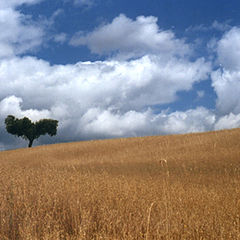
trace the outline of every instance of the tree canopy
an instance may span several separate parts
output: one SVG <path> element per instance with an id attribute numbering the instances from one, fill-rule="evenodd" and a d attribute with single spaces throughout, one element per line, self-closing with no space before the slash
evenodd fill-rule
<path id="1" fill-rule="evenodd" d="M 42 135 L 49 134 L 47 135 L 53 136 L 57 134 L 58 121 L 57 120 L 49 119 L 42 119 L 34 123 L 29 118 L 25 117 L 21 119 L 16 118 L 12 115 L 8 115 L 8 116 L 5 120 L 6 129 L 8 133 L 12 134 L 18 137 L 22 137 L 24 139 L 29 141 L 28 147 L 32 146 L 34 140 L 39 138 Z"/>

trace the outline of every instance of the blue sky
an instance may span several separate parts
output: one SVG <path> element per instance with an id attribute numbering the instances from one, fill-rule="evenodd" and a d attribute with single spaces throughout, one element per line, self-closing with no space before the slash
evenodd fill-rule
<path id="1" fill-rule="evenodd" d="M 92 31 L 104 23 L 108 23 L 121 14 L 125 14 L 129 18 L 134 19 L 139 16 L 154 16 L 158 18 L 158 24 L 159 28 L 166 30 L 172 29 L 177 37 L 184 38 L 190 42 L 200 38 L 205 41 L 210 39 L 214 36 L 219 37 L 221 32 L 212 30 L 204 31 L 191 31 L 191 27 L 194 28 L 203 27 L 207 28 L 216 21 L 220 24 L 228 24 L 234 26 L 240 25 L 239 16 L 240 3 L 234 0 L 204 1 L 180 0 L 164 0 L 138 1 L 110 0 L 102 1 L 98 0 L 92 1 L 83 1 L 79 0 L 74 2 L 74 0 L 62 0 L 58 1 L 50 0 L 46 0 L 34 5 L 20 5 L 19 9 L 25 14 L 30 15 L 36 22 L 42 18 L 51 19 L 56 13 L 54 24 L 48 29 L 50 34 L 66 33 L 69 38 L 75 33 L 79 31 Z M 44 47 L 34 55 L 45 59 L 55 64 L 60 64 L 75 63 L 79 61 L 97 60 L 102 59 L 101 56 L 91 55 L 87 48 L 83 47 L 75 48 L 71 47 L 66 43 L 58 46 L 54 43 L 48 42 L 48 52 Z M 93 4 L 88 5 L 88 2 Z"/>
<path id="2" fill-rule="evenodd" d="M 26 116 L 36 121 L 42 118 L 54 118 L 60 121 L 57 138 L 41 137 L 35 144 L 110 138 L 197 132 L 240 127 L 240 101 L 238 97 L 240 92 L 240 2 L 231 0 L 206 1 L 182 0 L 130 0 L 1 0 L 0 5 L 0 150 L 15 148 L 25 146 L 25 142 L 6 133 L 4 123 L 5 117 L 10 114 L 20 117 Z"/>

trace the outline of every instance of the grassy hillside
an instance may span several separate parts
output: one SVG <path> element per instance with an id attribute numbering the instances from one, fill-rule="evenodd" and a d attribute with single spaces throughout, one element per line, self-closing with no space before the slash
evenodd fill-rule
<path id="1" fill-rule="evenodd" d="M 197 134 L 122 139 L 61 144 L 37 147 L 30 149 L 0 152 L 0 239 L 45 240 L 82 239 L 109 239 L 114 240 L 121 239 L 138 240 L 167 239 L 240 239 L 240 129 Z"/>

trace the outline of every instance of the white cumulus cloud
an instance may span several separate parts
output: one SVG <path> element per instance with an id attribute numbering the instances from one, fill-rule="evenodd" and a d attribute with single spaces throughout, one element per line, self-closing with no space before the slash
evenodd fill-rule
<path id="1" fill-rule="evenodd" d="M 44 1 L 42 0 L 1 0 L 0 3 L 0 9 L 3 8 L 13 8 L 17 6 L 19 6 L 23 4 L 35 4 L 41 2 L 39 1 Z"/>
<path id="2" fill-rule="evenodd" d="M 41 45 L 43 40 L 44 32 L 44 28 L 32 21 L 30 16 L 27 16 L 14 9 L 14 5 L 20 5 L 20 3 L 32 3 L 37 1 L 22 1 L 18 2 L 12 1 L 3 1 L 0 5 L 0 27 L 1 31 L 0 38 L 0 59 L 4 57 L 10 57 L 27 52 L 32 51 Z M 10 7 L 5 7 L 2 5 L 8 2 L 9 6 Z"/>
<path id="3" fill-rule="evenodd" d="M 66 101 L 74 103 L 80 103 L 81 108 L 85 108 L 95 106 L 111 107 L 125 110 L 141 108 L 151 105 L 168 103 L 176 100 L 176 92 L 191 89 L 192 85 L 196 82 L 206 79 L 211 68 L 203 59 L 199 59 L 195 62 L 180 61 L 174 60 L 167 62 L 162 61 L 161 57 L 151 56 L 146 56 L 136 60 L 120 62 L 116 61 L 82 62 L 72 65 L 60 65 L 50 66 L 48 62 L 31 57 L 19 58 L 14 58 L 0 62 L 0 98 L 4 98 L 10 95 L 15 95 L 24 99 L 25 106 L 36 106 L 49 108 L 52 104 Z M 32 90 L 37 88 L 37 93 Z"/>
<path id="4" fill-rule="evenodd" d="M 39 119 L 45 118 L 49 118 L 51 114 L 50 113 L 48 110 L 40 110 L 32 109 L 22 110 L 21 108 L 21 104 L 23 101 L 22 99 L 15 96 L 11 96 L 4 98 L 0 103 L 0 112 L 1 116 L 5 116 L 13 114 L 18 118 L 21 118 L 25 116 L 29 118 L 34 121 L 41 120 Z"/>
<path id="5" fill-rule="evenodd" d="M 86 45 L 93 53 L 102 54 L 106 54 L 115 53 L 122 57 L 128 58 L 141 56 L 147 54 L 159 54 L 167 56 L 182 56 L 190 54 L 191 51 L 189 46 L 181 39 L 177 39 L 172 31 L 161 30 L 157 24 L 157 18 L 152 16 L 147 17 L 143 16 L 140 16 L 133 20 L 122 14 L 115 18 L 112 22 L 99 27 L 92 32 L 85 34 L 81 32 L 78 33 L 72 38 L 70 43 L 75 46 L 82 45 Z"/>
<path id="6" fill-rule="evenodd" d="M 215 130 L 226 129 L 228 129 L 240 127 L 240 114 L 236 114 L 230 113 L 230 114 L 222 116 L 216 123 L 215 126 Z"/>
<path id="7" fill-rule="evenodd" d="M 222 116 L 226 114 L 227 115 L 231 113 L 236 114 L 236 115 L 240 113 L 240 64 L 239 60 L 240 58 L 240 29 L 234 26 L 231 30 L 224 34 L 222 38 L 218 41 L 217 46 L 218 61 L 219 61 L 222 67 L 212 73 L 212 84 L 217 95 L 217 109 Z M 228 115 L 228 117 L 222 119 L 230 119 Z M 231 125 L 231 123 L 228 124 Z"/>
<path id="8" fill-rule="evenodd" d="M 218 57 L 220 64 L 225 68 L 229 70 L 240 70 L 240 60 L 239 62 L 240 54 L 240 28 L 234 26 L 231 30 L 226 33 L 218 43 L 217 49 Z"/>
<path id="9" fill-rule="evenodd" d="M 35 144 L 47 143 L 61 141 L 69 141 L 84 139 L 108 138 L 117 137 L 129 137 L 151 135 L 169 134 L 207 131 L 213 129 L 215 121 L 215 115 L 210 111 L 202 107 L 183 112 L 179 111 L 171 113 L 161 112 L 156 114 L 150 109 L 143 111 L 130 110 L 123 112 L 117 110 L 100 108 L 92 108 L 86 109 L 83 114 L 76 107 L 74 113 L 69 111 L 66 105 L 60 105 L 57 107 L 53 107 L 49 110 L 44 109 L 40 110 L 34 109 L 27 109 L 23 110 L 22 99 L 13 96 L 11 96 L 4 99 L 0 102 L 0 118 L 1 122 L 0 141 L 6 144 L 2 144 L 2 148 L 6 148 L 13 147 L 13 145 L 22 147 L 27 144 L 23 141 L 17 141 L 16 138 L 10 136 L 4 131 L 3 118 L 4 115 L 12 114 L 20 118 L 25 116 L 28 117 L 34 121 L 44 118 L 52 118 L 60 120 L 59 123 L 58 135 L 53 139 L 45 137 L 41 137 Z"/>
<path id="10" fill-rule="evenodd" d="M 83 134 L 87 134 L 91 136 L 104 136 L 109 137 L 132 136 L 157 135 L 162 134 L 171 134 L 191 132 L 198 132 L 207 131 L 213 128 L 215 121 L 215 115 L 210 111 L 206 109 L 201 107 L 202 108 L 193 109 L 183 112 L 179 111 L 171 113 L 167 113 L 163 112 L 156 114 L 149 109 L 143 112 L 131 111 L 126 112 L 123 114 L 109 110 L 91 109 L 82 117 L 80 126 L 85 126 L 83 130 Z"/>

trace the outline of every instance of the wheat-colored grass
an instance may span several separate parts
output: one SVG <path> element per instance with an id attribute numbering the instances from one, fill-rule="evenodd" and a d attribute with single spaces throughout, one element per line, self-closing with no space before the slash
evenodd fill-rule
<path id="1" fill-rule="evenodd" d="M 76 240 L 107 239 L 111 240 L 136 239 L 142 240 L 167 239 L 208 239 L 226 240 L 231 239 L 240 239 L 240 129 L 198 134 L 136 138 L 96 141 L 62 144 L 1 152 L 0 157 L 0 239 L 39 240 Z"/>

